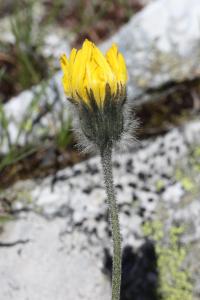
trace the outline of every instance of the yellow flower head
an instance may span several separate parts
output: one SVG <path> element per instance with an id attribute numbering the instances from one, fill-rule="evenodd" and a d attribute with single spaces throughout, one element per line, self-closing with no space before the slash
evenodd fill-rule
<path id="1" fill-rule="evenodd" d="M 64 53 L 60 59 L 61 66 L 64 74 L 62 81 L 65 93 L 71 99 L 76 102 L 83 101 L 84 103 L 89 105 L 89 96 L 92 91 L 96 102 L 99 107 L 103 106 L 106 95 L 106 87 L 109 86 L 111 96 L 115 98 L 126 85 L 127 79 L 127 74 L 126 65 L 123 56 L 118 50 L 117 45 L 113 44 L 111 48 L 107 52 L 105 56 L 102 53 L 92 42 L 85 40 L 81 49 L 80 50 L 72 49 L 69 60 Z"/>

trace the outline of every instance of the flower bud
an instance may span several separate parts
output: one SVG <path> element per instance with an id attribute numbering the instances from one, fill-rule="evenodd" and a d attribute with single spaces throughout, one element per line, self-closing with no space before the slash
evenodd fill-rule
<path id="1" fill-rule="evenodd" d="M 91 142 L 100 149 L 113 145 L 120 140 L 122 135 L 126 129 L 127 120 L 124 120 L 126 114 L 124 110 L 124 105 L 126 101 L 126 92 L 127 74 L 126 65 L 123 57 L 114 43 L 104 56 L 101 52 L 92 42 L 85 40 L 81 49 L 80 50 L 72 49 L 69 60 L 64 53 L 60 59 L 62 69 L 64 74 L 62 81 L 65 93 L 67 96 L 69 101 L 77 108 L 79 119 L 81 129 L 85 136 L 86 140 Z"/>

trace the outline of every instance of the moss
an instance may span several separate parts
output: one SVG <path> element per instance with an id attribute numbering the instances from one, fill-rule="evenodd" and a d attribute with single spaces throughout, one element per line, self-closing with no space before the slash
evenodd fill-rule
<path id="1" fill-rule="evenodd" d="M 194 193 L 198 191 L 199 189 L 199 184 L 200 176 L 199 178 L 200 170 L 200 146 L 194 145 L 190 150 L 188 155 L 185 160 L 186 161 L 181 163 L 181 164 L 176 170 L 175 176 L 177 180 L 181 183 L 186 192 Z"/>
<path id="2" fill-rule="evenodd" d="M 195 186 L 195 185 L 191 178 L 187 176 L 185 176 L 187 175 L 183 173 L 185 172 L 180 169 L 179 168 L 176 172 L 176 178 L 182 185 L 184 189 L 188 192 L 192 192 L 194 190 Z"/>
<path id="3" fill-rule="evenodd" d="M 159 192 L 165 187 L 165 184 L 163 180 L 159 179 L 156 183 L 156 191 Z"/>
<path id="4" fill-rule="evenodd" d="M 146 237 L 153 239 L 155 241 L 156 251 L 158 258 L 159 281 L 159 293 L 162 300 L 192 300 L 192 286 L 190 278 L 190 275 L 187 270 L 184 266 L 184 262 L 186 257 L 187 252 L 185 248 L 180 244 L 180 236 L 184 231 L 184 227 L 178 227 L 174 226 L 170 228 L 166 233 L 163 225 L 160 221 L 151 221 L 153 222 L 148 222 L 143 226 L 143 230 Z"/>
<path id="5" fill-rule="evenodd" d="M 194 169 L 196 172 L 200 172 L 200 146 L 196 147 L 193 151 L 193 155 L 192 160 L 194 168 Z"/>

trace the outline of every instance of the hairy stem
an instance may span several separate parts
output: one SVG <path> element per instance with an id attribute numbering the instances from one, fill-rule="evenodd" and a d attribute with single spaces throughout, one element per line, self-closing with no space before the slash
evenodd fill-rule
<path id="1" fill-rule="evenodd" d="M 119 221 L 118 210 L 115 193 L 113 181 L 112 162 L 112 148 L 113 147 L 109 146 L 101 151 L 102 164 L 103 170 L 104 180 L 107 196 L 109 208 L 109 213 L 111 225 L 113 242 L 113 256 L 112 277 L 112 300 L 119 300 L 120 298 L 121 275 L 121 241 Z"/>

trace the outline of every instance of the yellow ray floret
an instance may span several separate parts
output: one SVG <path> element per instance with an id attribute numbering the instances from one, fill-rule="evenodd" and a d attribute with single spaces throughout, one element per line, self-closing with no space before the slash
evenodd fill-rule
<path id="1" fill-rule="evenodd" d="M 102 53 L 95 45 L 95 44 L 87 40 L 85 40 L 81 49 L 77 51 L 76 49 L 72 49 L 69 60 L 64 53 L 60 59 L 61 67 L 64 75 L 62 80 L 63 84 L 64 90 L 67 96 L 75 101 L 83 101 L 89 105 L 88 93 L 86 92 L 92 90 L 96 101 L 99 106 L 103 105 L 105 98 L 105 91 L 107 83 L 110 87 L 111 91 L 111 95 L 115 95 L 117 91 L 117 86 L 122 86 L 126 85 L 127 79 L 127 74 L 126 65 L 123 56 L 119 52 L 116 44 L 113 44 L 111 48 L 107 52 L 105 56 Z"/>

